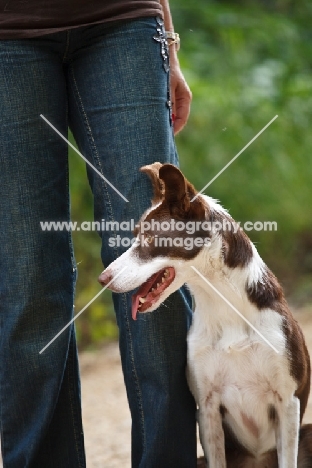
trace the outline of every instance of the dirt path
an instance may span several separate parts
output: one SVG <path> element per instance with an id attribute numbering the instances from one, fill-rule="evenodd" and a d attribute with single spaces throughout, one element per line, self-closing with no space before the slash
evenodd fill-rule
<path id="1" fill-rule="evenodd" d="M 88 468 L 130 468 L 130 440 L 131 422 L 121 369 L 118 346 L 115 342 L 100 351 L 93 354 L 83 352 L 80 358 L 82 389 L 83 420 Z"/>
<path id="2" fill-rule="evenodd" d="M 130 468 L 130 453 L 131 449 L 130 442 L 131 421 L 124 386 L 118 347 L 117 343 L 112 343 L 96 353 L 82 353 L 80 357 L 82 388 L 83 421 L 84 425 L 86 451 L 87 455 L 87 468 Z M 198 444 L 198 454 L 203 455 L 202 448 Z"/>
<path id="3" fill-rule="evenodd" d="M 86 353 L 81 354 L 82 396 L 83 400 L 83 414 L 88 468 L 130 468 L 130 436 L 131 422 L 124 387 L 117 344 L 113 343 L 107 346 L 102 350 L 94 354 Z M 297 312 L 296 317 L 302 326 L 312 357 L 312 308 L 307 308 Z M 305 422 L 312 422 L 312 397 L 310 397 L 309 406 L 305 416 Z"/>

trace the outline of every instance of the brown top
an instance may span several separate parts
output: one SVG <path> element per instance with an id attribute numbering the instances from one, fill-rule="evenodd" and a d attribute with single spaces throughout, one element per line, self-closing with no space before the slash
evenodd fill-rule
<path id="1" fill-rule="evenodd" d="M 80 26 L 84 26 L 95 24 L 142 17 L 162 16 L 162 9 L 159 0 L 50 0 L 0 0 L 0 39 L 11 39 L 28 38 L 65 30 Z"/>

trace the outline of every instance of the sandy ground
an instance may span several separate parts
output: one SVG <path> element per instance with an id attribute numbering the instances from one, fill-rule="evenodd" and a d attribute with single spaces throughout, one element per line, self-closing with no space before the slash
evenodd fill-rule
<path id="1" fill-rule="evenodd" d="M 130 440 L 131 422 L 121 368 L 118 346 L 116 343 L 112 343 L 96 353 L 81 353 L 80 359 L 82 386 L 82 401 L 86 451 L 88 468 L 131 468 L 130 455 L 131 447 Z M 198 454 L 203 455 L 201 447 L 198 443 Z"/>
<path id="2" fill-rule="evenodd" d="M 107 346 L 102 350 L 95 353 L 82 353 L 80 357 L 81 363 L 83 413 L 87 461 L 88 468 L 130 468 L 130 435 L 131 423 L 123 381 L 117 343 L 113 343 Z M 297 312 L 296 317 L 301 324 L 312 357 L 312 308 L 306 308 Z M 312 423 L 312 395 L 303 421 Z M 202 454 L 201 447 L 199 447 L 199 454 Z"/>
<path id="3" fill-rule="evenodd" d="M 130 439 L 131 423 L 121 369 L 118 347 L 117 343 L 111 343 L 99 351 L 93 353 L 85 352 L 80 355 L 82 390 L 83 417 L 88 468 L 130 468 Z M 312 357 L 312 307 L 297 311 L 296 317 L 300 323 L 304 332 L 310 352 Z M 312 423 L 312 394 L 305 416 L 304 421 Z M 198 443 L 198 454 L 202 454 L 201 448 Z M 0 459 L 0 468 L 3 466 Z"/>

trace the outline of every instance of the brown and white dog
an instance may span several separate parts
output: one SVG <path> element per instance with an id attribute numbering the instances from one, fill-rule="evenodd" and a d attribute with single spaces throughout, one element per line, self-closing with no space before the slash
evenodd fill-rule
<path id="1" fill-rule="evenodd" d="M 192 325 L 188 335 L 188 355 L 187 376 L 189 385 L 197 403 L 200 438 L 209 468 L 312 468 L 312 425 L 300 426 L 309 395 L 311 371 L 308 352 L 301 329 L 289 310 L 279 282 L 262 260 L 253 244 L 224 209 L 212 198 L 197 193 L 178 168 L 169 164 L 155 163 L 140 169 L 151 177 L 154 189 L 152 205 L 143 215 L 137 228 L 135 243 L 100 275 L 100 282 L 116 292 L 124 292 L 139 288 L 133 299 L 132 315 L 154 310 L 172 293 L 186 283 L 194 296 L 195 308 Z M 216 222 L 223 225 L 226 220 L 234 229 L 215 229 Z M 194 232 L 180 229 L 189 222 L 193 222 Z M 192 248 L 185 241 L 187 237 L 192 239 Z M 162 237 L 166 239 L 165 243 L 159 242 Z"/>

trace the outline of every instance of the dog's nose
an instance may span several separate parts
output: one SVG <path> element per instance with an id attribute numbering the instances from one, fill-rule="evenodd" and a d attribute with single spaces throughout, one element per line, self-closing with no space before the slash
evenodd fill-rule
<path id="1" fill-rule="evenodd" d="M 106 286 L 112 279 L 112 275 L 108 272 L 105 269 L 101 274 L 98 279 L 99 283 L 103 286 Z"/>

